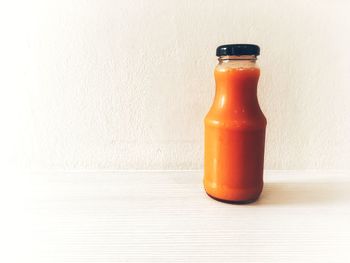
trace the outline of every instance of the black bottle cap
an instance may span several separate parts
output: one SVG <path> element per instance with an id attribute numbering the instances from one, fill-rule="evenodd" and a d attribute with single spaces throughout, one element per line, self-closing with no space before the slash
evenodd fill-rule
<path id="1" fill-rule="evenodd" d="M 250 55 L 254 55 L 258 56 L 260 54 L 260 50 L 259 46 L 252 44 L 229 44 L 225 45 L 222 45 L 216 48 L 216 56 L 233 56 Z"/>

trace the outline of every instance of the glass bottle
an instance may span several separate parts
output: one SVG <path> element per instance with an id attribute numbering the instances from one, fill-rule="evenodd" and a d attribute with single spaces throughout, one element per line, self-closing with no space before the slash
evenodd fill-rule
<path id="1" fill-rule="evenodd" d="M 263 172 L 266 119 L 260 108 L 257 97 L 257 85 L 260 74 L 260 70 L 256 63 L 257 57 L 260 53 L 260 49 L 257 45 L 241 44 L 219 46 L 216 51 L 219 62 L 215 69 L 216 94 L 212 105 L 205 119 L 205 145 L 204 186 L 208 195 L 220 201 L 235 203 L 249 203 L 259 199 L 263 186 Z"/>

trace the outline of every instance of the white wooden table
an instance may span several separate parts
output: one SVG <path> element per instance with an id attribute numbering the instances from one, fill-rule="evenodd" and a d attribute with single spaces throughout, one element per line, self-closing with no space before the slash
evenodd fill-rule
<path id="1" fill-rule="evenodd" d="M 232 205 L 218 202 L 208 197 L 202 189 L 202 171 L 147 171 L 131 172 L 127 171 L 113 172 L 63 172 L 30 174 L 31 194 L 30 202 L 31 233 L 30 237 L 31 249 L 30 257 L 33 262 L 219 262 L 350 262 L 350 173 L 339 171 L 328 172 L 312 171 L 265 171 L 265 187 L 259 202 L 247 205 Z"/>

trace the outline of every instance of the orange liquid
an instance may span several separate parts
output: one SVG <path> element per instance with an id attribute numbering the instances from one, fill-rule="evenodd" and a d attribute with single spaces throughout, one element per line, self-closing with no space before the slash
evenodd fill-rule
<path id="1" fill-rule="evenodd" d="M 264 152 L 266 119 L 263 114 L 259 106 L 257 98 L 257 85 L 260 73 L 259 68 L 231 68 L 224 70 L 215 70 L 216 90 L 215 98 L 212 106 L 205 119 L 205 153 L 204 176 L 204 186 L 206 191 L 210 196 L 224 201 L 241 202 L 248 202 L 256 200 L 259 196 L 263 187 L 263 174 Z"/>

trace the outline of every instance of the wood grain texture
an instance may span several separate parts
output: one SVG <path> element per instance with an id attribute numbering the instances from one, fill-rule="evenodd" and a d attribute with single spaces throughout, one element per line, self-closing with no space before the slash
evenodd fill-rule
<path id="1" fill-rule="evenodd" d="M 349 226 L 350 218 L 350 172 L 288 171 L 265 171 L 265 186 L 262 196 L 258 202 L 247 205 L 231 205 L 218 202 L 208 197 L 202 189 L 202 171 L 171 171 L 121 172 L 66 172 L 44 173 L 32 175 L 32 230 L 33 262 L 224 262 L 345 262 L 349 260 L 350 236 Z"/>

